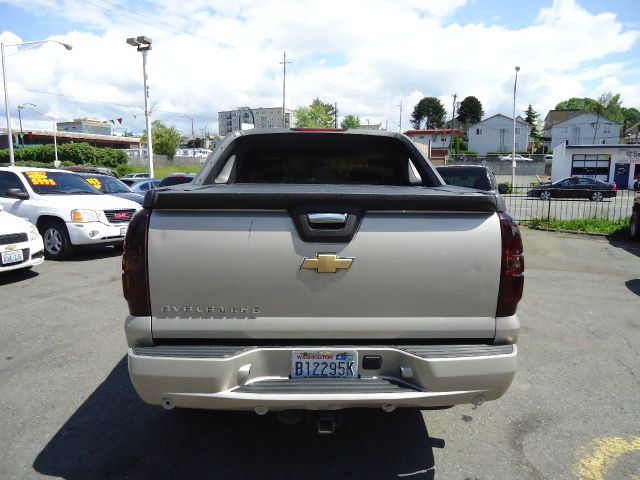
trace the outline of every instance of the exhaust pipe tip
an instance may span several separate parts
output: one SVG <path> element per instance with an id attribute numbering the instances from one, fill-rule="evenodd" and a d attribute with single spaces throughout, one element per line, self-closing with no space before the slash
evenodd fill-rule
<path id="1" fill-rule="evenodd" d="M 269 411 L 268 407 L 264 406 L 259 406 L 254 408 L 254 412 L 258 415 L 261 416 L 266 415 Z"/>
<path id="2" fill-rule="evenodd" d="M 382 410 L 385 412 L 389 413 L 393 412 L 396 408 L 396 406 L 391 404 L 386 404 L 382 406 Z"/>
<path id="3" fill-rule="evenodd" d="M 171 410 L 175 407 L 174 403 L 170 398 L 166 397 L 162 399 L 161 402 L 162 407 L 166 410 Z"/>

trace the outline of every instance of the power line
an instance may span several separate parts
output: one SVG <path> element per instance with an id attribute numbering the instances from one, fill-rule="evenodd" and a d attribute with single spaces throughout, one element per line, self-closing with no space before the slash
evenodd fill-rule
<path id="1" fill-rule="evenodd" d="M 179 16 L 184 18 L 190 21 L 201 24 L 201 25 L 205 26 L 205 24 L 199 20 L 195 19 L 183 14 L 170 9 L 166 7 L 151 1 L 147 0 L 141 0 L 144 1 L 144 2 L 154 6 L 159 9 Z"/>
<path id="2" fill-rule="evenodd" d="M 138 18 L 135 18 L 125 14 L 101 5 L 92 2 L 88 0 L 80 0 L 83 2 L 93 6 L 113 13 L 137 22 L 162 30 L 169 33 L 175 34 L 177 32 L 168 30 L 159 26 L 155 24 L 144 21 Z"/>
<path id="3" fill-rule="evenodd" d="M 152 17 L 148 16 L 136 11 L 130 9 L 107 0 L 100 0 L 104 3 L 107 3 L 111 5 L 116 8 L 129 12 L 140 17 L 148 19 L 154 22 L 160 23 L 172 28 L 189 33 L 180 27 L 170 24 Z"/>

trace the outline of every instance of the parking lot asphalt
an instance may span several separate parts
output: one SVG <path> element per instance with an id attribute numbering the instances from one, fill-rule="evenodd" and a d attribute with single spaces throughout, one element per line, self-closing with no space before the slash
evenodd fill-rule
<path id="1" fill-rule="evenodd" d="M 319 436 L 307 424 L 284 425 L 271 415 L 259 417 L 252 413 L 164 410 L 141 403 L 128 380 L 123 322 L 127 309 L 120 290 L 120 257 L 113 249 L 87 251 L 68 262 L 47 262 L 31 272 L 0 275 L 1 328 L 0 341 L 0 475 L 2 479 L 52 477 L 76 479 L 99 478 L 333 479 L 422 478 L 461 479 L 625 479 L 640 475 L 640 243 L 525 230 L 526 277 L 524 298 L 519 309 L 522 326 L 519 342 L 519 370 L 512 386 L 502 399 L 478 407 L 460 406 L 445 411 L 396 411 L 390 414 L 369 410 L 345 411 L 343 425 L 332 436 Z"/>

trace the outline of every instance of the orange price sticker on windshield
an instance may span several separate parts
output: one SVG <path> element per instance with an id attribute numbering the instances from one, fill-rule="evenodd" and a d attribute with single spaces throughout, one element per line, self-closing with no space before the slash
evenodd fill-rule
<path id="1" fill-rule="evenodd" d="M 31 171 L 29 172 L 25 172 L 29 179 L 32 185 L 37 186 L 55 186 L 56 184 L 55 180 L 47 177 L 47 172 L 35 171 Z"/>
<path id="2" fill-rule="evenodd" d="M 88 182 L 97 189 L 101 189 L 101 183 L 99 179 L 95 178 L 86 178 L 87 182 Z"/>

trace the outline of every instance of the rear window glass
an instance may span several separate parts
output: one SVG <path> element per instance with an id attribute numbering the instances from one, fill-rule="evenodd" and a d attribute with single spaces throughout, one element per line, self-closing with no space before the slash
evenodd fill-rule
<path id="1" fill-rule="evenodd" d="M 189 176 L 190 177 L 184 176 L 175 176 L 173 177 L 167 177 L 162 180 L 159 185 L 160 187 L 177 185 L 179 184 L 190 183 L 193 179 L 193 177 Z"/>
<path id="2" fill-rule="evenodd" d="M 407 171 L 408 155 L 398 143 L 385 138 L 326 137 L 322 135 L 305 134 L 289 137 L 287 142 L 271 142 L 267 145 L 262 141 L 239 150 L 236 154 L 235 183 L 330 184 L 397 185 L 407 185 L 409 180 Z"/>
<path id="3" fill-rule="evenodd" d="M 486 170 L 482 168 L 448 167 L 438 167 L 437 170 L 444 180 L 446 184 L 451 185 L 471 188 L 488 191 L 492 189 Z"/>

